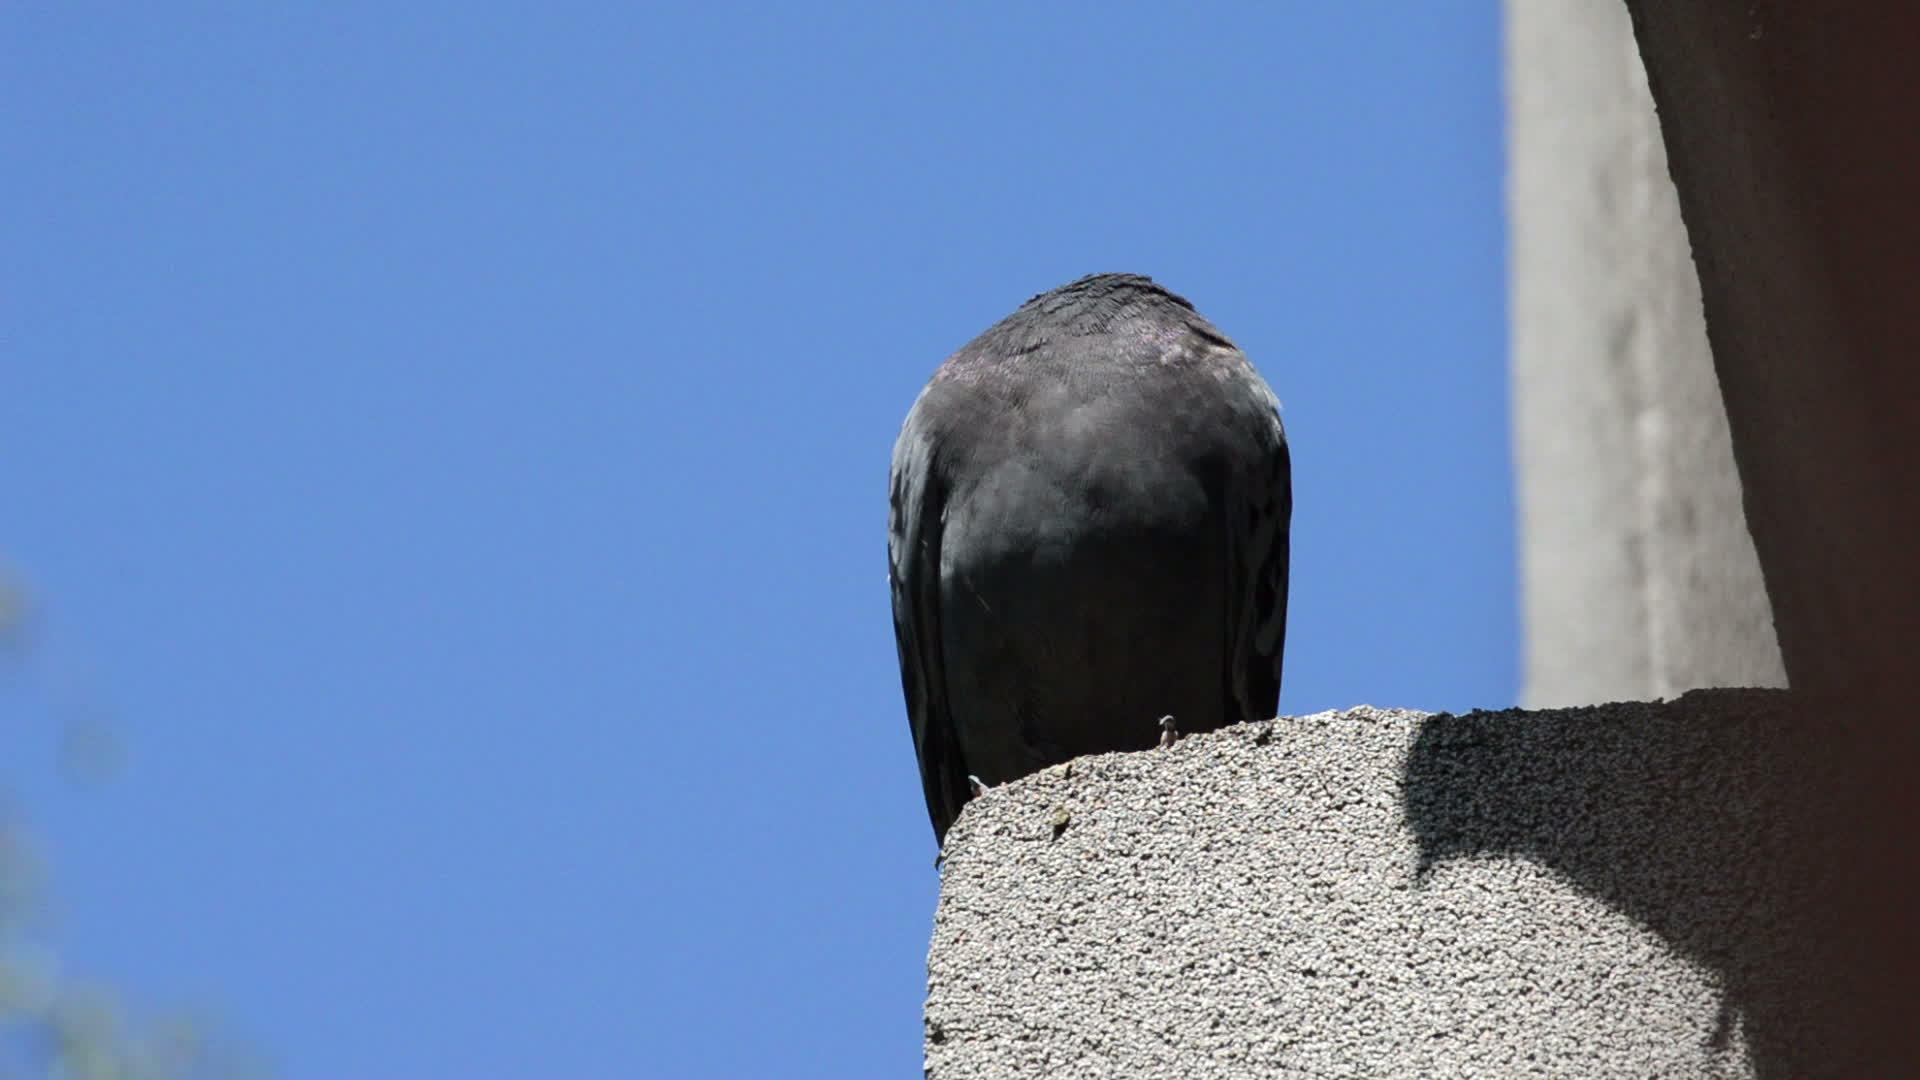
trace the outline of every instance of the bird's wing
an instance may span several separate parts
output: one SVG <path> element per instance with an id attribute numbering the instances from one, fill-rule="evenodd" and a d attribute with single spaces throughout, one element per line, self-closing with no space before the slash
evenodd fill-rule
<path id="1" fill-rule="evenodd" d="M 937 472 L 932 446 L 917 402 L 896 443 L 891 470 L 889 533 L 890 579 L 894 620 L 905 699 L 929 814 L 939 843 L 969 795 L 966 766 L 961 757 L 948 704 L 941 644 L 939 603 L 942 526 L 945 508 L 945 489 Z"/>
<path id="2" fill-rule="evenodd" d="M 1256 453 L 1232 479 L 1229 494 L 1230 575 L 1228 596 L 1238 598 L 1233 641 L 1233 690 L 1240 703 L 1243 720 L 1264 720 L 1276 716 L 1282 672 L 1288 599 L 1291 486 L 1290 456 L 1276 401 L 1262 383 L 1257 396 L 1264 404 L 1254 429 Z"/>

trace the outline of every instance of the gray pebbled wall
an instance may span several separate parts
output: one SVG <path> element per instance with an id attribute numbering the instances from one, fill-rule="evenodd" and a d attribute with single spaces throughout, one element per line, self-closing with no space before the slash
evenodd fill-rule
<path id="1" fill-rule="evenodd" d="M 1625 5 L 1618 0 L 1507 0 L 1505 22 L 1509 168 L 1511 376 L 1525 653 L 1524 705 L 1539 707 L 1668 696 L 1697 686 L 1786 686 L 1765 585 L 1747 525 L 1722 397 L 1708 345 L 1699 285 L 1648 84 Z"/>
<path id="2" fill-rule="evenodd" d="M 1830 840 L 1843 834 L 1828 796 L 1833 758 L 1778 691 L 1703 691 L 1669 703 L 1451 716 L 1364 707 L 1186 737 L 1170 749 L 1084 758 L 994 790 L 971 802 L 949 837 L 929 966 L 925 1063 L 936 1080 L 1016 1077 L 1845 1076 L 1856 1063 L 1846 1045 L 1848 954 L 1814 887 L 1848 858 Z"/>

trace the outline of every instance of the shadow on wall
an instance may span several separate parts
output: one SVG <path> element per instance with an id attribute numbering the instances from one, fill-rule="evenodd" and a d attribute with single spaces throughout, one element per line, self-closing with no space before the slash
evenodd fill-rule
<path id="1" fill-rule="evenodd" d="M 1871 895 L 1872 833 L 1864 828 L 1852 749 L 1862 725 L 1811 713 L 1786 691 L 1696 691 L 1612 723 L 1591 709 L 1437 715 L 1425 723 L 1406 762 L 1402 783 L 1403 810 L 1418 847 L 1422 878 L 1446 860 L 1482 855 L 1524 855 L 1563 877 L 1574 887 L 1652 930 L 1679 953 L 1718 974 L 1726 1002 L 1716 1039 L 1722 1046 L 1741 1023 L 1757 1076 L 1876 1075 L 1886 1049 L 1866 1033 L 1882 1029 L 1863 1020 L 1890 1005 L 1882 991 L 1898 984 L 1873 978 L 1876 943 L 1866 939 L 1863 900 Z"/>

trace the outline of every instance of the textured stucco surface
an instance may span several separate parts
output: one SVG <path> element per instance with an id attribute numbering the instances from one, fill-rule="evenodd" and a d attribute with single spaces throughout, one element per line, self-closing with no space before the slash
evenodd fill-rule
<path id="1" fill-rule="evenodd" d="M 1525 643 L 1524 705 L 1539 707 L 1667 696 L 1703 686 L 1782 686 L 1786 684 L 1764 583 L 1745 517 L 1726 416 L 1708 345 L 1699 287 L 1652 100 L 1625 5 L 1617 0 L 1506 0 L 1510 255 L 1511 379 Z"/>
<path id="2" fill-rule="evenodd" d="M 1833 943 L 1806 917 L 1836 819 L 1819 797 L 1828 762 L 1778 691 L 1705 691 L 1669 703 L 1451 716 L 1366 708 L 1238 726 L 1153 751 L 1088 757 L 991 791 L 971 803 L 949 837 L 930 961 L 925 1043 L 929 1075 L 944 1080 L 997 1077 L 1662 1076 L 1839 1075 L 1848 1058 L 1827 1023 L 1845 997 Z"/>

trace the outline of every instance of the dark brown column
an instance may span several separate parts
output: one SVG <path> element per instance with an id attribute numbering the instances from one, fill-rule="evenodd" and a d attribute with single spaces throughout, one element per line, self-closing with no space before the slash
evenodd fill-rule
<path id="1" fill-rule="evenodd" d="M 1920 215 L 1920 5 L 1892 2 L 1817 4 L 1764 0 L 1629 0 L 1699 273 L 1708 332 L 1745 496 L 1747 518 L 1764 574 L 1790 682 L 1852 763 L 1843 782 L 1858 816 L 1828 839 L 1847 855 L 1834 879 L 1815 882 L 1809 899 L 1825 913 L 1847 976 L 1822 986 L 1832 1037 L 1888 1059 L 1876 1075 L 1907 1075 L 1920 1044 L 1915 854 L 1920 836 L 1920 764 L 1915 675 L 1920 648 Z"/>

